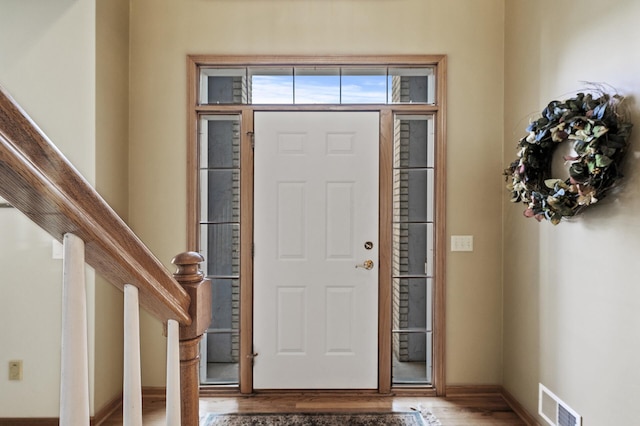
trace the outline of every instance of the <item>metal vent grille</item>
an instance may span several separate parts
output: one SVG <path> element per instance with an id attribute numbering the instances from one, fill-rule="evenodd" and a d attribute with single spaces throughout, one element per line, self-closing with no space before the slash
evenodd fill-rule
<path id="1" fill-rule="evenodd" d="M 577 420 L 575 416 L 567 410 L 565 406 L 559 403 L 558 408 L 558 419 L 557 417 L 558 426 L 577 426 Z"/>
<path id="2" fill-rule="evenodd" d="M 582 426 L 582 417 L 572 409 L 552 392 L 542 384 L 539 384 L 539 407 L 538 411 L 540 416 L 551 426 Z"/>

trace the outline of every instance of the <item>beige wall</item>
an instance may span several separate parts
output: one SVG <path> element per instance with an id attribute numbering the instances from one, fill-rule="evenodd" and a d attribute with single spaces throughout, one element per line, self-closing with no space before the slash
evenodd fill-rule
<path id="1" fill-rule="evenodd" d="M 107 200 L 121 216 L 126 217 L 128 210 L 128 70 L 129 45 L 128 28 L 129 0 L 74 0 L 52 2 L 43 0 L 24 1 L 0 0 L 0 84 L 5 87 L 58 147 Z M 0 417 L 57 417 L 59 401 L 61 297 L 62 261 L 51 259 L 52 238 L 13 209 L 2 209 L 0 224 L 0 264 L 5 272 L 1 285 L 0 312 L 0 366 Z M 93 414 L 122 392 L 122 293 L 88 269 L 91 408 Z M 8 382 L 6 365 L 9 359 L 24 359 L 24 381 Z M 35 398 L 42 404 L 32 404 Z"/>
<path id="2" fill-rule="evenodd" d="M 128 214 L 128 176 L 129 88 L 129 0 L 96 0 L 96 149 L 95 163 L 96 171 L 96 189 L 125 221 Z"/>
<path id="3" fill-rule="evenodd" d="M 640 250 L 640 209 L 638 161 L 638 128 L 633 135 L 621 193 L 591 207 L 580 217 L 554 227 L 548 223 L 537 223 L 522 216 L 522 206 L 511 205 L 504 190 L 504 385 L 532 414 L 536 412 L 538 381 L 544 384 L 584 417 L 584 425 L 613 425 L 636 424 L 640 415 L 639 396 L 640 371 L 637 367 L 637 354 L 640 349 L 640 290 L 637 267 Z M 631 99 L 633 121 L 640 124 L 637 101 L 640 96 L 640 58 L 637 54 L 637 43 L 640 38 L 640 3 L 634 0 L 613 0 L 605 3 L 593 0 L 506 1 L 505 134 L 505 166 L 515 158 L 515 145 L 532 113 L 541 110 L 551 99 L 568 97 L 584 86 L 584 81 L 606 82 Z"/>
<path id="4" fill-rule="evenodd" d="M 447 54 L 449 61 L 448 85 L 448 183 L 447 216 L 448 234 L 471 234 L 475 236 L 475 251 L 471 253 L 449 253 L 447 267 L 447 372 L 449 384 L 495 384 L 501 382 L 501 257 L 501 232 L 503 88 L 503 0 L 381 0 L 370 2 L 351 0 L 294 1 L 290 0 L 193 0 L 132 0 L 131 19 L 131 65 L 130 224 L 164 263 L 186 248 L 186 54 L 341 54 Z M 148 386 L 162 386 L 164 382 L 164 341 L 160 324 L 143 314 L 143 383 Z"/>
<path id="5" fill-rule="evenodd" d="M 0 209 L 0 231 L 3 242 L 0 246 L 0 262 L 4 271 L 0 286 L 2 290 L 0 301 L 0 334 L 2 341 L 0 349 L 0 417 L 43 416 L 58 416 L 60 362 L 61 286 L 62 266 L 61 260 L 51 260 L 51 237 L 14 209 Z M 23 381 L 8 381 L 8 364 L 9 360 L 23 360 Z M 34 399 L 41 401 L 36 405 L 30 403 Z M 24 279 L 27 270 L 29 279 Z M 12 242 L 11 246 L 4 242 Z"/>
<path id="6" fill-rule="evenodd" d="M 129 0 L 96 0 L 96 179 L 96 189 L 125 221 L 128 213 L 128 173 L 129 77 Z M 107 282 L 101 276 L 96 276 L 95 351 L 95 406 L 97 410 L 103 407 L 122 392 L 123 338 L 123 295 L 121 291 Z"/>
<path id="7" fill-rule="evenodd" d="M 241 0 L 131 0 L 130 78 L 127 82 L 127 1 L 81 0 L 0 0 L 0 84 L 7 88 L 66 155 L 124 216 L 128 215 L 134 229 L 164 263 L 186 248 L 185 212 L 186 140 L 186 55 L 190 53 L 233 54 L 445 54 L 449 55 L 447 234 L 474 234 L 474 253 L 447 253 L 447 379 L 449 384 L 502 384 L 532 412 L 536 412 L 538 381 L 546 385 L 585 417 L 585 424 L 633 424 L 640 413 L 635 403 L 640 374 L 634 366 L 640 340 L 634 332 L 640 325 L 640 291 L 635 281 L 634 265 L 640 245 L 636 235 L 640 230 L 637 163 L 638 137 L 634 136 L 621 195 L 600 202 L 579 218 L 556 227 L 522 218 L 522 207 L 508 203 L 501 171 L 515 156 L 514 148 L 530 116 L 553 98 L 566 96 L 582 86 L 581 81 L 605 81 L 633 99 L 640 97 L 640 63 L 633 43 L 640 38 L 640 4 L 633 0 L 611 0 L 606 7 L 594 0 L 453 0 L 380 0 L 364 4 L 356 0 Z M 0 303 L 0 368 L 11 359 L 25 359 L 25 380 L 8 383 L 6 367 L 0 370 L 0 416 L 57 416 L 59 339 L 59 262 L 50 259 L 50 239 L 11 210 L 0 211 L 3 241 L 13 237 L 15 250 L 1 250 L 4 273 Z M 122 297 L 97 279 L 95 316 L 96 350 L 95 364 L 119 369 L 119 361 L 108 359 L 121 338 L 117 329 Z M 143 313 L 143 385 L 164 386 L 164 341 L 161 324 Z M 99 408 L 113 397 L 121 379 L 97 371 L 95 405 Z M 37 263 L 28 282 L 9 272 L 28 269 Z M 26 404 L 37 393 L 41 405 Z M 124 87 L 131 85 L 128 107 Z M 638 123 L 638 111 L 633 105 L 633 120 Z M 126 149 L 127 127 L 131 142 Z"/>
<path id="8" fill-rule="evenodd" d="M 95 179 L 95 97 L 95 39 L 94 35 L 95 9 L 93 0 L 66 0 L 53 2 L 46 0 L 0 0 L 0 85 L 6 88 L 69 159 L 92 183 Z M 0 302 L 0 417 L 54 417 L 58 416 L 59 394 L 61 304 L 61 261 L 51 259 L 52 239 L 14 209 L 1 209 L 0 214 L 0 263 L 3 271 Z M 21 359 L 25 362 L 23 381 L 8 381 L 8 360 Z M 93 303 L 94 298 L 93 273 L 88 271 L 89 325 L 92 335 L 94 314 Z M 93 347 L 90 348 L 90 364 L 93 365 Z"/>

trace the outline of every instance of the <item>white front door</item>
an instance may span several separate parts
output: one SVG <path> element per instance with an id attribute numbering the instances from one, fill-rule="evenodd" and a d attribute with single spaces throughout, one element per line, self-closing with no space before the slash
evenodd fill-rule
<path id="1" fill-rule="evenodd" d="M 379 112 L 300 112 L 256 112 L 254 120 L 255 144 L 254 209 L 254 352 L 259 353 L 255 359 L 253 380 L 255 389 L 376 389 L 378 380 L 378 194 Z M 361 267 L 368 259 L 374 263 L 371 269 Z"/>

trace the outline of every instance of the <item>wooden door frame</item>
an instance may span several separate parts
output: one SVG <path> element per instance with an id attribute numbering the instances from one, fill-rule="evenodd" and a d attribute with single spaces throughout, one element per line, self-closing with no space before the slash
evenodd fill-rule
<path id="1" fill-rule="evenodd" d="M 197 251 L 199 247 L 198 118 L 205 114 L 241 115 L 240 163 L 241 231 L 240 255 L 240 385 L 238 390 L 243 394 L 254 393 L 252 375 L 253 317 L 253 264 L 252 259 L 253 231 L 253 120 L 255 111 L 376 111 L 380 114 L 379 147 L 379 177 L 380 181 L 379 208 L 379 250 L 378 341 L 378 395 L 411 393 L 444 396 L 446 388 L 445 373 L 445 304 L 446 229 L 445 225 L 446 165 L 446 55 L 372 56 L 330 56 L 324 57 L 292 56 L 234 56 L 190 55 L 187 60 L 187 245 L 189 250 Z M 435 219 L 434 248 L 435 253 L 433 301 L 434 305 L 433 331 L 433 385 L 417 387 L 392 387 L 392 277 L 391 253 L 392 241 L 393 120 L 396 114 L 428 114 L 434 116 L 436 125 L 435 194 Z M 433 66 L 436 72 L 436 104 L 332 105 L 263 105 L 243 104 L 219 105 L 199 104 L 199 68 L 208 66 L 225 67 L 260 66 L 326 66 L 330 65 L 349 66 L 404 66 L 408 67 Z"/>

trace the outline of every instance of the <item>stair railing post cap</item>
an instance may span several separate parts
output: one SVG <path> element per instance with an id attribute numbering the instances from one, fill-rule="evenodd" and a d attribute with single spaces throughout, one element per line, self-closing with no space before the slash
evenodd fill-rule
<path id="1" fill-rule="evenodd" d="M 188 252 L 184 252 L 179 254 L 172 259 L 172 264 L 176 265 L 177 269 L 175 273 L 173 274 L 176 279 L 181 282 L 189 282 L 200 281 L 205 277 L 198 265 L 205 260 L 201 253 L 190 251 Z"/>

